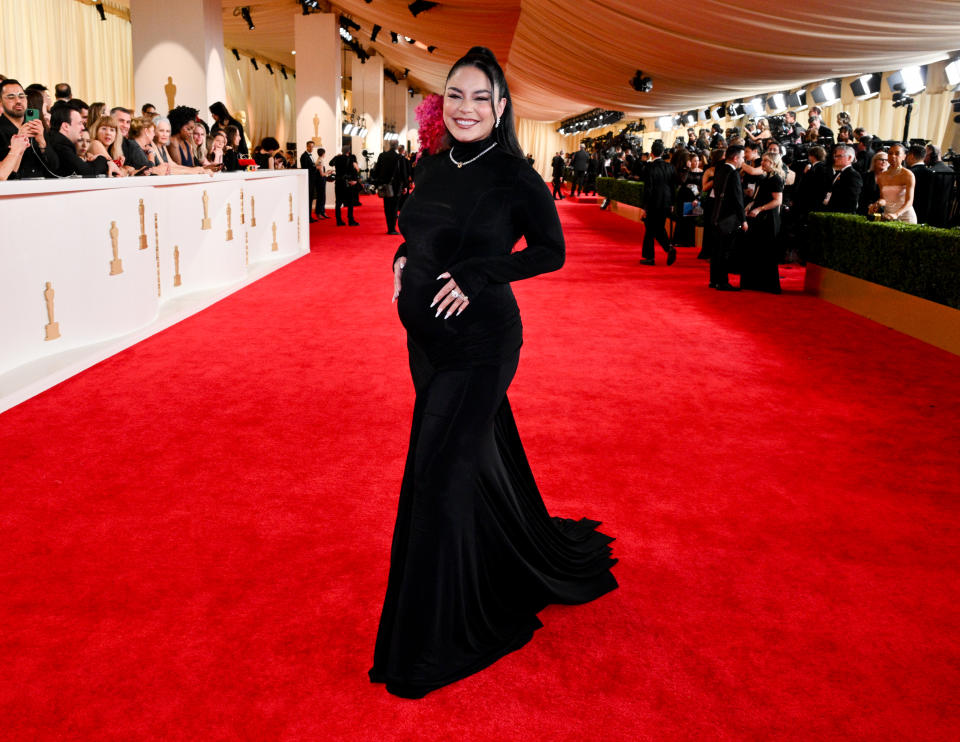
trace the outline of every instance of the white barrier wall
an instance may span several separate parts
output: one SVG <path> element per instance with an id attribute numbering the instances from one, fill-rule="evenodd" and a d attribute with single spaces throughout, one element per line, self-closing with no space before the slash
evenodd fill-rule
<path id="1" fill-rule="evenodd" d="M 114 179 L 76 179 L 0 182 L 0 412 L 35 392 L 79 370 L 200 309 L 275 268 L 309 252 L 307 171 L 289 171 Z M 158 322 L 168 307 L 176 306 L 176 318 L 164 324 Z M 104 354 L 105 340 L 129 339 Z M 84 358 L 83 348 L 92 348 L 88 363 Z M 57 356 L 70 360 L 57 366 Z"/>

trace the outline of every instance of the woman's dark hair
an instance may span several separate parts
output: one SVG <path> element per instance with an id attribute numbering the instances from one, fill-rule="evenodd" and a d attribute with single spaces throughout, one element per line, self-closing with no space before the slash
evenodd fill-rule
<path id="1" fill-rule="evenodd" d="M 42 111 L 44 102 L 43 97 L 43 92 L 35 88 L 26 91 L 27 101 L 27 107 Z M 40 120 L 46 131 L 47 127 L 44 117 L 41 115 Z"/>
<path id="2" fill-rule="evenodd" d="M 172 134 L 178 134 L 185 125 L 192 121 L 195 121 L 198 113 L 197 109 L 186 106 L 178 106 L 169 112 L 168 117 L 171 127 Z"/>
<path id="3" fill-rule="evenodd" d="M 261 140 L 260 145 L 261 150 L 266 152 L 280 149 L 280 144 L 275 138 L 271 137 L 266 137 Z"/>
<path id="4" fill-rule="evenodd" d="M 496 106 L 500 100 L 505 98 L 507 102 L 498 126 L 494 128 L 493 135 L 497 143 L 507 152 L 521 159 L 525 159 L 525 155 L 519 144 L 516 133 L 512 100 L 504 74 L 493 53 L 488 48 L 476 46 L 472 48 L 452 66 L 447 77 L 447 81 L 460 68 L 470 66 L 482 71 L 490 81 L 493 88 L 493 95 L 491 101 L 495 114 Z M 448 147 L 453 145 L 454 139 L 448 130 L 444 141 Z"/>
<path id="5" fill-rule="evenodd" d="M 197 118 L 196 120 L 196 124 L 204 129 L 207 135 L 209 135 L 210 129 L 206 122 L 201 119 Z"/>
<path id="6" fill-rule="evenodd" d="M 209 108 L 210 113 L 216 117 L 222 123 L 230 122 L 232 119 L 224 103 L 219 101 L 210 105 Z"/>
<path id="7" fill-rule="evenodd" d="M 235 138 L 238 139 L 239 137 L 239 130 L 236 126 L 228 125 L 222 128 L 227 140 L 227 145 L 232 147 Z M 239 146 L 239 141 L 237 143 Z"/>

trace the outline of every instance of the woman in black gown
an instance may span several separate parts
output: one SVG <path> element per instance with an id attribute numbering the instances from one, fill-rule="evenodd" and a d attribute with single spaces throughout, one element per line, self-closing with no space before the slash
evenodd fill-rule
<path id="1" fill-rule="evenodd" d="M 419 160 L 413 192 L 401 212 L 399 225 L 405 240 L 394 257 L 395 292 L 400 320 L 407 330 L 409 360 L 416 396 L 408 455 L 401 487 L 386 595 L 379 626 L 370 678 L 398 696 L 415 698 L 478 671 L 528 642 L 541 623 L 535 615 L 549 603 L 583 604 L 615 588 L 609 537 L 596 531 L 597 521 L 551 518 L 541 498 L 523 450 L 506 395 L 518 363 L 523 329 L 510 282 L 561 268 L 564 261 L 564 239 L 554 203 L 544 182 L 527 164 L 516 140 L 509 92 L 501 69 L 490 51 L 476 46 L 451 68 L 444 95 L 444 119 L 452 148 Z M 528 246 L 512 253 L 521 235 Z"/>
<path id="2" fill-rule="evenodd" d="M 748 225 L 741 275 L 741 288 L 781 294 L 779 279 L 779 258 L 782 251 L 779 244 L 780 218 L 784 184 L 782 176 L 781 159 L 777 153 L 765 153 L 760 164 L 765 176 L 758 182 L 754 199 L 747 209 Z"/>

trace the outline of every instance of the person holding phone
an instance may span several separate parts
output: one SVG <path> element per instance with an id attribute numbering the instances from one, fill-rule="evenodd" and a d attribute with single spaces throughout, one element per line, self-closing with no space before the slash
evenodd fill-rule
<path id="1" fill-rule="evenodd" d="M 20 83 L 14 79 L 8 79 L 0 82 L 0 104 L 2 108 L 0 115 L 0 160 L 5 160 L 12 148 L 12 139 L 16 136 L 25 136 L 28 140 L 28 146 L 21 154 L 17 168 L 9 173 L 8 177 L 25 178 L 37 178 L 52 177 L 60 165 L 57 153 L 47 146 L 46 134 L 38 109 L 28 110 L 27 95 Z"/>

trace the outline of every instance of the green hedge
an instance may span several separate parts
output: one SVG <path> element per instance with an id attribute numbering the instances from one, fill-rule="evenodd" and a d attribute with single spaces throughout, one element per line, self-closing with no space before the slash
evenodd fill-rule
<path id="1" fill-rule="evenodd" d="M 809 261 L 818 265 L 932 301 L 960 309 L 960 229 L 945 229 L 895 222 L 872 222 L 859 215 L 813 213 L 809 220 Z"/>
<path id="2" fill-rule="evenodd" d="M 635 181 L 602 177 L 598 177 L 596 181 L 598 195 L 625 204 L 640 207 L 642 202 L 644 184 L 640 181 Z"/>

